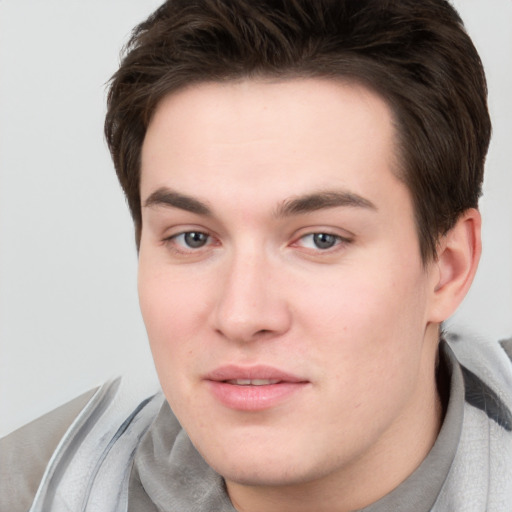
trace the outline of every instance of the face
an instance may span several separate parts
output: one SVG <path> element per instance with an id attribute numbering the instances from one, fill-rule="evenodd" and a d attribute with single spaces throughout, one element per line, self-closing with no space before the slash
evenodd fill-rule
<path id="1" fill-rule="evenodd" d="M 168 96 L 157 108 L 143 144 L 141 189 L 143 225 L 140 249 L 139 288 L 141 307 L 161 385 L 174 412 L 201 454 L 231 485 L 293 485 L 343 474 L 352 475 L 384 455 L 390 460 L 412 430 L 416 438 L 431 414 L 435 339 L 429 320 L 432 275 L 422 264 L 410 195 L 396 176 L 395 132 L 390 111 L 383 99 L 362 87 L 325 80 L 309 79 L 277 82 L 253 81 L 199 85 Z"/>

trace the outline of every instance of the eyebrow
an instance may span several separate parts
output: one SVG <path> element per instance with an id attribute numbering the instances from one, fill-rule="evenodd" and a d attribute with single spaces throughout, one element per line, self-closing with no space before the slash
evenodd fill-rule
<path id="1" fill-rule="evenodd" d="M 144 207 L 160 206 L 177 208 L 196 214 L 204 216 L 212 216 L 212 211 L 206 204 L 194 198 L 184 194 L 173 191 L 165 187 L 162 187 L 151 193 L 144 203 Z"/>
<path id="2" fill-rule="evenodd" d="M 369 200 L 349 191 L 322 191 L 293 198 L 286 200 L 278 206 L 274 213 L 277 218 L 309 213 L 317 210 L 339 207 L 354 207 L 377 211 L 377 207 Z M 165 187 L 161 187 L 149 195 L 144 203 L 144 207 L 160 206 L 178 208 L 199 215 L 212 217 L 214 215 L 208 205 L 201 201 L 192 197 L 172 190 Z"/>
<path id="3" fill-rule="evenodd" d="M 323 209 L 339 207 L 354 207 L 377 211 L 377 207 L 369 200 L 357 194 L 347 191 L 324 191 L 301 196 L 284 201 L 277 209 L 275 213 L 275 217 L 285 217 L 300 214 L 304 214 Z"/>

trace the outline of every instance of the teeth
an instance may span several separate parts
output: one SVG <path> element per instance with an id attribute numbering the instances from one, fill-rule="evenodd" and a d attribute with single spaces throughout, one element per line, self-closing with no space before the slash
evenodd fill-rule
<path id="1" fill-rule="evenodd" d="M 281 381 L 275 379 L 233 379 L 235 380 L 231 380 L 227 381 L 228 383 L 236 385 L 245 386 L 251 385 L 255 386 L 259 386 L 276 384 Z"/>
<path id="2" fill-rule="evenodd" d="M 267 385 L 276 384 L 280 381 L 276 379 L 253 379 L 250 384 L 258 386 L 259 385 Z"/>

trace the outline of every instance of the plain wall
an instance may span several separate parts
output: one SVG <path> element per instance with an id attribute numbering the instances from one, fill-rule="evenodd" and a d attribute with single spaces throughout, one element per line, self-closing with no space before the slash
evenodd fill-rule
<path id="1" fill-rule="evenodd" d="M 111 377 L 123 373 L 151 375 L 154 371 L 137 302 L 136 287 L 136 256 L 131 222 L 102 135 L 106 82 L 117 66 L 119 51 L 133 26 L 151 12 L 160 2 L 151 0 L 0 0 L 0 436 Z M 456 4 L 481 54 L 488 75 L 494 134 L 487 165 L 487 176 L 481 208 L 484 219 L 484 253 L 473 289 L 450 324 L 456 329 L 493 339 L 512 337 L 512 0 L 457 0 Z"/>

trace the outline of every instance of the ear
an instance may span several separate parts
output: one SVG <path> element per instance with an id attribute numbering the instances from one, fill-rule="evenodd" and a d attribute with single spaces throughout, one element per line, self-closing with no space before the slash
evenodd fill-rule
<path id="1" fill-rule="evenodd" d="M 430 316 L 429 320 L 434 323 L 441 323 L 453 314 L 468 292 L 476 272 L 481 253 L 481 216 L 477 209 L 468 209 L 459 219 L 453 228 L 440 239 L 437 257 L 437 261 L 432 264 L 434 268 L 432 283 Z"/>

